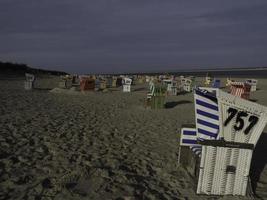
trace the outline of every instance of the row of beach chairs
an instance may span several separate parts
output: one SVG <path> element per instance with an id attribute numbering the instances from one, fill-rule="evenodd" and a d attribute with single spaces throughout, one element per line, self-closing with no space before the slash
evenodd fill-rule
<path id="1" fill-rule="evenodd" d="M 131 91 L 132 79 L 131 79 L 127 77 L 112 77 L 105 79 L 102 78 L 98 79 L 96 77 L 88 76 L 75 76 L 77 75 L 71 76 L 67 75 L 65 76 L 61 76 L 60 79 L 58 87 L 64 89 L 69 89 L 75 87 L 79 87 L 81 91 L 93 91 L 97 89 L 98 90 L 105 90 L 108 86 L 109 88 L 122 86 L 123 93 L 124 92 L 129 92 Z M 35 84 L 36 78 L 33 74 L 25 73 L 25 77 L 26 79 L 24 83 L 24 89 L 29 90 L 33 89 Z"/>

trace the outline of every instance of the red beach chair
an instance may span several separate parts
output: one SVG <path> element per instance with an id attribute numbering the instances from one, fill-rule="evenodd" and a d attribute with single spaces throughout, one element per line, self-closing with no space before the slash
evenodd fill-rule
<path id="1" fill-rule="evenodd" d="M 230 93 L 235 96 L 237 96 L 241 98 L 246 99 L 248 100 L 250 96 L 250 89 L 251 85 L 248 84 L 243 82 L 232 82 L 230 88 Z"/>
<path id="2" fill-rule="evenodd" d="M 91 90 L 94 91 L 95 87 L 95 80 L 91 78 L 85 77 L 81 77 L 80 83 L 80 87 L 81 91 L 87 91 Z"/>

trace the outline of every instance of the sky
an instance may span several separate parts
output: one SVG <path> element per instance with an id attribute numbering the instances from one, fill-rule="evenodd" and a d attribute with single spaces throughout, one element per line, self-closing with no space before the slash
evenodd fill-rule
<path id="1" fill-rule="evenodd" d="M 162 71 L 185 69 L 228 67 L 258 67 L 267 66 L 267 0 L 261 0 L 120 0 L 0 0 L 0 61 L 23 63 L 33 67 L 65 71 L 71 73 L 106 73 Z"/>

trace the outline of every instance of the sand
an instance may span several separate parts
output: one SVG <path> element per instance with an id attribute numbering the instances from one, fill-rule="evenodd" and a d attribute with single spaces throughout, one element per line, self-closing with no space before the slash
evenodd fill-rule
<path id="1" fill-rule="evenodd" d="M 0 80 L 0 199 L 123 199 L 127 200 L 136 199 L 249 199 L 245 197 L 212 197 L 195 195 L 196 177 L 191 177 L 186 170 L 178 166 L 177 162 L 179 142 L 179 130 L 182 124 L 194 124 L 193 95 L 189 94 L 167 97 L 168 108 L 159 110 L 144 109 L 144 101 L 148 85 L 135 85 L 132 93 L 122 93 L 120 88 L 106 92 L 88 92 L 84 93 L 53 88 L 57 87 L 58 78 L 50 77 L 39 80 L 37 84 L 38 89 L 26 92 L 23 88 L 23 78 L 8 80 Z M 267 152 L 266 139 L 267 130 L 266 128 L 255 152 L 253 160 L 253 174 L 257 195 L 263 199 L 267 199 Z M 267 105 L 267 80 L 261 79 L 259 83 L 259 90 L 252 95 L 252 99 L 263 105 Z"/>

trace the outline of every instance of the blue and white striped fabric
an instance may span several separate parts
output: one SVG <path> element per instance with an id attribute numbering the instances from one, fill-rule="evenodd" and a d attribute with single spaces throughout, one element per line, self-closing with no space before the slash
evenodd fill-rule
<path id="1" fill-rule="evenodd" d="M 202 147 L 201 145 L 194 145 L 196 146 L 191 146 L 190 148 L 194 154 L 200 157 L 201 157 Z"/>
<path id="2" fill-rule="evenodd" d="M 197 145 L 197 133 L 195 128 L 182 128 L 181 131 L 180 147 L 181 146 L 188 146 Z"/>
<path id="3" fill-rule="evenodd" d="M 211 88 L 196 88 L 194 96 L 195 100 L 195 108 L 196 124 L 196 128 L 182 128 L 181 133 L 180 146 L 189 146 L 190 148 L 196 155 L 201 156 L 202 146 L 197 141 L 210 140 L 214 140 L 218 139 L 219 129 L 219 114 L 218 101 L 216 95 L 217 89 Z"/>
<path id="4" fill-rule="evenodd" d="M 192 151 L 197 155 L 200 156 L 201 154 L 201 145 L 200 145 L 196 142 L 198 141 L 197 136 L 197 132 L 195 128 L 183 128 L 182 127 L 181 132 L 180 146 L 189 146 Z"/>
<path id="5" fill-rule="evenodd" d="M 219 116 L 218 101 L 216 95 L 216 91 L 215 89 L 212 93 L 212 87 L 210 91 L 204 90 L 199 89 L 197 88 L 194 95 L 195 99 L 195 106 L 196 122 L 197 136 L 199 140 L 213 140 L 218 139 L 219 129 Z"/>

